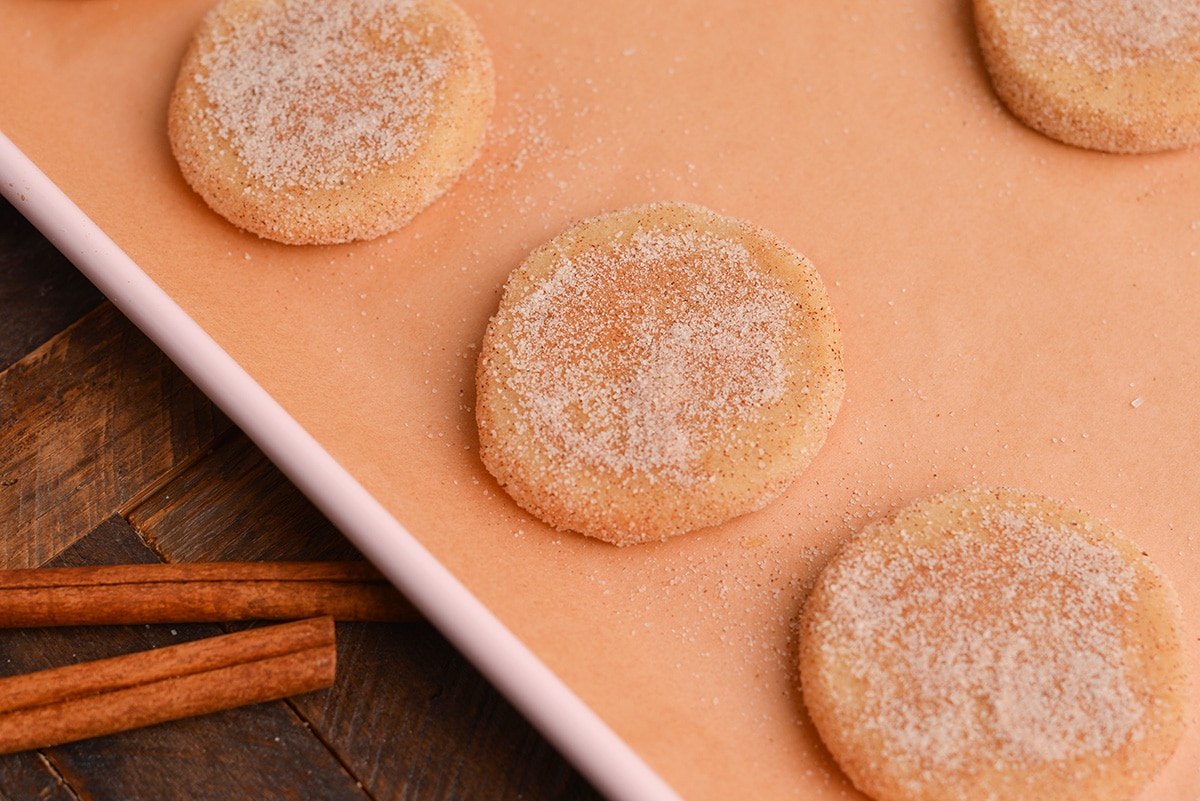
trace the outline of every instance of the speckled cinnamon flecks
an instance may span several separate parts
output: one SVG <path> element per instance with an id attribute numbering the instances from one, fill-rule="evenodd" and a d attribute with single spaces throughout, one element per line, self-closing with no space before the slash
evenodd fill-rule
<path id="1" fill-rule="evenodd" d="M 267 238 L 293 244 L 329 243 L 371 238 L 396 229 L 443 193 L 476 157 L 494 104 L 494 80 L 488 51 L 472 21 L 451 0 L 224 0 L 205 17 L 182 63 L 169 108 L 169 137 L 183 176 L 213 209 L 240 227 Z"/>
<path id="2" fill-rule="evenodd" d="M 1096 518 L 1053 500 L 1009 489 L 972 488 L 924 499 L 872 525 L 844 546 L 823 571 L 806 602 L 800 625 L 800 677 L 804 700 L 822 738 L 855 785 L 879 801 L 1090 800 L 1131 799 L 1170 757 L 1184 731 L 1188 691 L 1180 606 L 1169 583 L 1133 543 Z"/>
<path id="3" fill-rule="evenodd" d="M 1200 0 L 974 0 L 975 18 L 982 54 L 998 96 L 1023 123 L 1059 141 L 1086 148 L 1117 153 L 1142 153 L 1182 148 L 1200 141 Z"/>
<path id="4" fill-rule="evenodd" d="M 806 259 L 764 230 L 690 204 L 662 203 L 634 207 L 579 223 L 534 252 L 510 277 L 484 340 L 477 373 L 477 413 L 483 462 L 518 503 L 552 525 L 622 544 L 655 540 L 710 525 L 759 508 L 783 491 L 810 462 L 824 442 L 844 394 L 840 334 L 821 279 Z"/>

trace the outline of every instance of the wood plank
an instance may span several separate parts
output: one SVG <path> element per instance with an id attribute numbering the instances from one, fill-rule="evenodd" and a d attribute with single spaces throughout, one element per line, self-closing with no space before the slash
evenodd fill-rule
<path id="1" fill-rule="evenodd" d="M 0 370 L 4 370 L 104 301 L 101 293 L 63 256 L 5 198 L 0 198 Z"/>
<path id="2" fill-rule="evenodd" d="M 339 676 L 330 692 L 292 699 L 298 710 L 374 798 L 435 799 L 596 799 L 600 797 L 430 624 L 399 625 L 343 624 L 338 627 Z M 352 547 L 241 434 L 223 439 L 208 457 L 192 464 L 128 512 L 134 527 L 169 561 L 342 558 Z"/>
<path id="3" fill-rule="evenodd" d="M 154 559 L 121 519 L 105 519 L 121 509 L 161 555 L 172 560 L 348 558 L 355 550 L 269 462 L 137 331 L 99 297 L 66 260 L 8 207 L 0 210 L 0 285 L 8 272 L 17 278 L 0 289 L 0 516 L 0 567 L 39 565 L 61 552 L 59 563 L 73 564 Z M 33 753 L 0 757 L 0 799 L 207 798 L 363 798 L 360 780 L 372 799 L 593 799 L 599 797 L 429 624 L 389 625 L 339 625 L 340 674 L 333 690 L 293 699 L 286 715 L 250 708 Z M 207 629 L 179 625 L 0 633 L 0 672 L 20 672 L 204 635 Z M 326 739 L 332 752 L 313 744 Z"/>
<path id="4" fill-rule="evenodd" d="M 150 486 L 205 451 L 232 424 L 143 334 L 109 304 L 104 304 L 0 374 L 0 507 L 0 568 L 38 566 L 54 556 Z"/>
<path id="5" fill-rule="evenodd" d="M 339 629 L 339 675 L 330 693 L 292 699 L 297 709 L 376 798 L 439 800 L 485 798 L 500 801 L 598 800 L 600 795 L 429 624 L 406 625 L 350 624 Z"/>
<path id="6" fill-rule="evenodd" d="M 38 752 L 27 752 L 0 759 L 0 801 L 28 801 L 33 798 L 42 801 L 79 801 L 59 775 L 53 770 L 49 762 Z"/>
<path id="7" fill-rule="evenodd" d="M 339 560 L 363 558 L 332 524 L 279 471 L 245 435 L 234 429 L 214 443 L 207 457 L 183 467 L 168 482 L 127 508 L 126 515 L 133 527 L 164 556 L 172 562 L 285 560 L 298 561 Z"/>
<path id="8" fill-rule="evenodd" d="M 42 750 L 45 760 L 79 799 L 179 798 L 224 800 L 238 798 L 319 798 L 334 801 L 365 801 L 363 790 L 285 701 L 250 706 Z M 219 634 L 224 629 L 212 624 L 123 626 L 0 631 L 0 670 L 7 675 L 137 651 Z M 158 559 L 122 518 L 107 520 L 49 564 L 59 566 L 146 562 Z M 0 758 L 0 778 L 29 760 L 29 752 Z M 13 792 L 12 786 L 5 784 L 0 793 Z"/>

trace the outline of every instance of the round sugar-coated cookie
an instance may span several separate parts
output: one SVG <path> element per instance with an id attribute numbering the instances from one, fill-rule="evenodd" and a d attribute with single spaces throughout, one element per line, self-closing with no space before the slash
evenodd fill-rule
<path id="1" fill-rule="evenodd" d="M 216 211 L 234 224 L 262 237 L 290 244 L 326 244 L 373 238 L 397 229 L 441 195 L 475 159 L 494 105 L 494 76 L 489 53 L 473 21 L 451 0 L 224 0 L 204 17 L 182 62 L 168 110 L 168 139 L 186 182 Z"/>
<path id="2" fill-rule="evenodd" d="M 879 801 L 1053 801 L 1071 798 L 1107 801 L 1132 798 L 1169 758 L 1184 732 L 1189 690 L 1179 602 L 1168 582 L 1137 546 L 1094 516 L 1050 499 L 1010 489 L 970 488 L 925 499 L 868 526 L 839 550 L 819 576 L 801 614 L 799 666 L 803 700 L 822 739 L 856 787 Z"/>
<path id="3" fill-rule="evenodd" d="M 1142 153 L 1181 148 L 1200 141 L 1200 0 L 974 0 L 976 27 L 984 61 L 998 96 L 1023 123 L 1061 142 L 1095 150 L 1122 153 Z"/>
<path id="4" fill-rule="evenodd" d="M 821 278 L 808 260 L 764 229 L 687 203 L 661 203 L 633 207 L 580 222 L 533 252 L 510 276 L 483 341 L 477 369 L 477 416 L 482 462 L 518 504 L 555 527 L 622 544 L 657 540 L 722 522 L 760 508 L 781 493 L 807 467 L 824 442 L 844 395 L 840 332 Z"/>

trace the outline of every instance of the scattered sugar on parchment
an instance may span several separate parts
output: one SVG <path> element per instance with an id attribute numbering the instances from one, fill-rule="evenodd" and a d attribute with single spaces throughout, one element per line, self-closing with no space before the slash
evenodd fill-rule
<path id="1" fill-rule="evenodd" d="M 294 186 L 335 188 L 356 174 L 373 172 L 409 154 L 433 107 L 432 98 L 450 68 L 450 53 L 433 50 L 404 24 L 412 9 L 412 0 L 347 0 L 335 4 L 313 0 L 267 3 L 253 23 L 227 27 L 200 61 L 208 77 L 197 77 L 210 104 L 208 111 L 219 130 L 232 144 L 249 174 L 277 192 Z"/>
<path id="2" fill-rule="evenodd" d="M 748 692 L 757 698 L 794 697 L 798 690 L 793 680 L 798 640 L 795 613 L 829 555 L 833 543 L 820 547 L 800 544 L 809 538 L 803 532 L 772 529 L 761 545 L 753 534 L 745 545 L 740 541 L 717 542 L 683 553 L 651 554 L 629 562 L 617 573 L 599 569 L 582 577 L 597 586 L 597 598 L 613 600 L 614 605 L 605 607 L 612 626 L 640 631 L 652 620 L 657 638 L 678 643 L 697 659 L 677 665 L 682 679 L 701 692 L 719 692 L 722 698 L 741 697 Z M 789 701 L 781 705 L 755 705 L 735 712 L 761 727 L 783 718 L 791 726 L 801 707 Z"/>

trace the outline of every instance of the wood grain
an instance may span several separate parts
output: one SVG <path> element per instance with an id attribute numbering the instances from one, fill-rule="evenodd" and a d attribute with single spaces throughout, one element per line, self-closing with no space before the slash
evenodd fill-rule
<path id="1" fill-rule="evenodd" d="M 5 521 L 6 535 L 0 542 L 0 568 L 36 567 L 54 556 L 128 501 L 151 487 L 174 469 L 206 451 L 230 422 L 156 348 L 110 305 L 106 303 L 0 374 L 0 429 L 6 434 L 0 441 L 0 520 Z"/>
<path id="2" fill-rule="evenodd" d="M 0 753 L 13 753 L 55 746 L 314 692 L 331 687 L 337 667 L 333 620 L 329 616 L 286 622 L 52 668 L 0 678 Z"/>
<path id="3" fill-rule="evenodd" d="M 95 799 L 242 798 L 299 798 L 364 799 L 358 785 L 285 701 L 251 706 L 42 750 L 48 763 L 81 798 Z M 98 659 L 219 635 L 225 630 L 212 624 L 0 630 L 0 672 L 10 675 Z M 50 567 L 153 562 L 157 558 L 120 516 L 109 519 L 49 563 Z M 0 765 L 10 769 L 21 754 L 0 757 Z"/>
<path id="4" fill-rule="evenodd" d="M 143 537 L 171 561 L 342 560 L 363 558 L 352 546 L 240 431 L 232 430 L 215 442 L 204 458 L 182 466 L 162 485 L 127 508 L 126 516 Z"/>
<path id="5" fill-rule="evenodd" d="M 0 316 L 0 370 L 5 369 L 103 302 L 102 294 L 24 218 L 11 204 L 0 199 L 0 309 L 5 310 Z"/>
<path id="6" fill-rule="evenodd" d="M 37 752 L 25 752 L 0 759 L 0 801 L 28 801 L 33 798 L 39 801 L 79 801 L 79 796 L 75 794 L 54 770 L 44 756 Z"/>
<path id="7" fill-rule="evenodd" d="M 345 624 L 338 627 L 339 673 L 330 692 L 294 699 L 297 710 L 375 798 L 386 799 L 593 799 L 600 797 L 545 741 L 428 623 L 399 625 Z M 288 559 L 342 558 L 355 550 L 240 433 L 223 439 L 206 458 L 188 465 L 128 513 L 141 535 L 169 561 L 256 560 L 284 553 Z"/>
<path id="8" fill-rule="evenodd" d="M 294 699 L 295 705 L 377 799 L 495 799 L 499 801 L 569 799 L 584 801 L 600 797 L 490 685 L 427 624 L 400 628 L 370 624 L 348 624 L 339 629 L 338 660 L 346 668 L 328 693 Z"/>
<path id="9" fill-rule="evenodd" d="M 0 522 L 0 567 L 233 560 L 320 560 L 361 558 L 353 547 L 153 345 L 98 295 L 36 231 L 0 200 Z M 465 799 L 592 800 L 599 796 L 430 624 L 337 624 L 339 672 L 331 690 L 42 750 L 0 757 L 0 799 L 57 801 L 263 798 L 434 801 Z M 183 624 L 0 630 L 0 676 L 26 672 L 195 639 L 235 627 Z"/>

